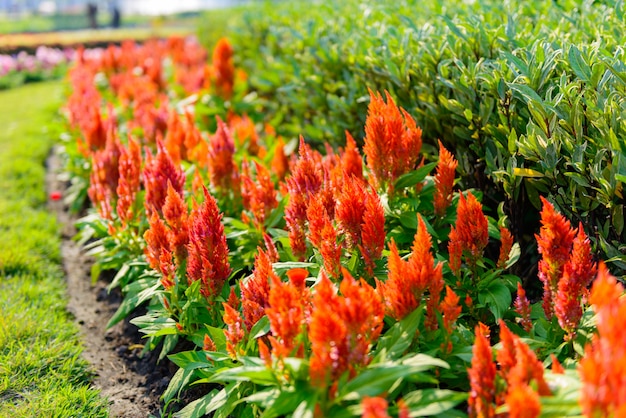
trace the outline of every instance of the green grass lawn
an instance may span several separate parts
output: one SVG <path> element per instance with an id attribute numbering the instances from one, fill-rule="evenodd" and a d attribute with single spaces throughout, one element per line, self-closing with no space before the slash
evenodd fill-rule
<path id="1" fill-rule="evenodd" d="M 60 265 L 60 241 L 55 216 L 46 211 L 45 174 L 44 162 L 55 136 L 48 128 L 62 100 L 62 86 L 58 83 L 40 83 L 0 92 L 0 417 L 104 417 L 108 415 L 106 404 L 96 390 L 89 387 L 90 376 L 86 362 L 80 358 L 81 346 L 76 328 L 66 311 L 65 286 Z"/>

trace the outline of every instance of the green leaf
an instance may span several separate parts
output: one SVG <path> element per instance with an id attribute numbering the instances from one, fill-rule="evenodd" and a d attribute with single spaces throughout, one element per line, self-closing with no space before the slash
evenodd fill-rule
<path id="1" fill-rule="evenodd" d="M 200 418 L 217 409 L 226 403 L 227 399 L 226 387 L 221 390 L 213 389 L 210 393 L 199 399 L 189 404 L 180 411 L 174 414 L 174 418 Z"/>
<path id="2" fill-rule="evenodd" d="M 272 370 L 264 366 L 242 366 L 238 367 L 225 369 L 216 373 L 207 380 L 211 382 L 250 382 L 261 385 L 275 385 L 277 382 Z"/>
<path id="3" fill-rule="evenodd" d="M 424 312 L 424 306 L 422 305 L 406 317 L 399 322 L 396 322 L 379 340 L 374 353 L 375 358 L 374 363 L 384 361 L 389 359 L 393 360 L 398 358 L 404 354 L 411 344 L 420 323 L 421 323 Z"/>
<path id="4" fill-rule="evenodd" d="M 399 190 L 404 188 L 413 186 L 423 181 L 426 177 L 432 170 L 437 164 L 437 162 L 432 162 L 415 170 L 405 174 L 401 176 L 396 180 L 395 185 L 395 189 Z"/>
<path id="5" fill-rule="evenodd" d="M 585 82 L 589 82 L 591 75 L 591 69 L 588 64 L 584 61 L 578 48 L 574 45 L 570 45 L 568 53 L 568 60 L 571 67 L 574 72 L 578 78 Z"/>
<path id="6" fill-rule="evenodd" d="M 180 368 L 175 374 L 170 381 L 167 388 L 163 394 L 162 394 L 161 398 L 165 403 L 169 402 L 173 398 L 179 396 L 182 389 L 188 385 L 195 373 L 195 369 L 184 369 Z"/>
<path id="7" fill-rule="evenodd" d="M 129 284 L 124 290 L 132 289 L 132 292 L 127 293 L 125 298 L 113 316 L 107 324 L 107 329 L 111 327 L 123 319 L 131 312 L 143 303 L 149 300 L 160 292 L 161 284 L 158 282 L 151 287 L 147 288 L 136 294 L 136 288 L 147 284 L 146 281 L 140 281 Z"/>
<path id="8" fill-rule="evenodd" d="M 486 288 L 481 290 L 478 295 L 480 303 L 488 306 L 497 321 L 503 317 L 506 310 L 510 307 L 512 300 L 511 294 L 508 288 L 502 283 L 498 281 L 492 281 Z"/>
<path id="9" fill-rule="evenodd" d="M 404 402 L 410 411 L 410 417 L 432 416 L 449 410 L 467 399 L 467 393 L 455 392 L 456 391 L 437 389 L 422 389 L 407 393 L 402 398 Z"/>
<path id="10" fill-rule="evenodd" d="M 171 361 L 179 367 L 183 369 L 195 369 L 200 368 L 207 367 L 211 365 L 207 359 L 204 351 L 187 351 L 169 355 L 168 357 Z"/>

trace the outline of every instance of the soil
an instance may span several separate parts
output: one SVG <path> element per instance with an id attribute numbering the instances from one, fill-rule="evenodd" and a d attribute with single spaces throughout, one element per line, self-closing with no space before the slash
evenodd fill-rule
<path id="1" fill-rule="evenodd" d="M 86 256 L 72 239 L 76 232 L 74 226 L 75 217 L 70 215 L 61 200 L 49 200 L 49 209 L 56 213 L 62 228 L 62 248 L 63 265 L 66 275 L 68 294 L 68 310 L 74 317 L 79 327 L 84 344 L 83 356 L 93 366 L 94 384 L 110 402 L 110 416 L 128 418 L 160 417 L 162 406 L 159 399 L 177 368 L 167 360 L 157 362 L 159 349 L 142 356 L 143 341 L 137 327 L 131 324 L 128 318 L 107 330 L 105 326 L 123 299 L 118 289 L 108 293 L 106 280 L 101 279 L 92 285 L 90 271 L 93 260 Z M 54 151 L 48 159 L 47 194 L 58 191 L 62 193 L 66 186 L 58 177 L 60 165 L 58 154 Z"/>

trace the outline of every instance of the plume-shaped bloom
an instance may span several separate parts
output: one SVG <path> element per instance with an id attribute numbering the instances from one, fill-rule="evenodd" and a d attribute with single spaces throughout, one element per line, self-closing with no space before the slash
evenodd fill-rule
<path id="1" fill-rule="evenodd" d="M 388 403 L 386 399 L 382 397 L 372 397 L 364 396 L 361 402 L 363 411 L 361 418 L 391 418 L 388 412 Z"/>
<path id="2" fill-rule="evenodd" d="M 443 319 L 444 327 L 449 335 L 452 331 L 454 323 L 457 319 L 461 312 L 461 307 L 459 304 L 460 297 L 448 286 L 446 286 L 446 295 L 444 299 L 440 305 L 440 310 L 443 315 Z"/>
<path id="3" fill-rule="evenodd" d="M 254 215 L 255 226 L 259 229 L 263 229 L 265 221 L 269 216 L 272 210 L 278 206 L 277 196 L 277 192 L 271 179 L 269 171 L 262 165 L 255 161 L 256 177 L 256 181 L 252 179 L 246 162 L 242 172 L 241 183 L 244 208 L 250 211 Z"/>
<path id="4" fill-rule="evenodd" d="M 279 136 L 276 141 L 276 145 L 274 147 L 274 151 L 271 163 L 271 167 L 272 171 L 276 176 L 278 180 L 283 180 L 288 172 L 289 170 L 289 161 L 285 153 L 284 149 L 285 145 L 283 139 Z"/>
<path id="5" fill-rule="evenodd" d="M 119 179 L 116 191 L 118 198 L 116 211 L 123 228 L 138 215 L 135 211 L 134 207 L 137 195 L 141 186 L 141 165 L 142 161 L 141 150 L 138 142 L 129 137 L 128 147 L 120 147 L 119 168 Z"/>
<path id="6" fill-rule="evenodd" d="M 502 269 L 506 268 L 506 265 L 509 259 L 509 255 L 513 245 L 514 238 L 510 232 L 507 228 L 502 226 L 500 228 L 501 244 L 497 267 Z"/>
<path id="7" fill-rule="evenodd" d="M 249 331 L 265 314 L 265 310 L 269 305 L 270 281 L 280 280 L 273 271 L 271 261 L 267 253 L 261 249 L 258 249 L 258 253 L 255 257 L 254 269 L 250 278 L 241 284 L 243 314 L 246 327 Z"/>
<path id="8" fill-rule="evenodd" d="M 224 331 L 226 339 L 226 345 L 227 351 L 231 357 L 231 358 L 236 359 L 239 353 L 241 354 L 238 348 L 239 343 L 244 340 L 245 334 L 243 320 L 240 313 L 236 310 L 228 303 L 223 303 L 224 310 L 223 319 L 224 323 L 227 327 Z"/>
<path id="9" fill-rule="evenodd" d="M 434 204 L 435 214 L 440 217 L 445 215 L 447 209 L 451 204 L 455 173 L 458 163 L 453 156 L 443 145 L 439 140 L 439 161 L 434 179 L 435 185 Z"/>
<path id="10" fill-rule="evenodd" d="M 520 282 L 517 285 L 517 296 L 514 305 L 516 313 L 520 316 L 520 322 L 525 331 L 529 333 L 532 328 L 532 322 L 530 316 L 531 312 L 531 308 L 530 303 L 526 297 L 526 293 Z"/>
<path id="11" fill-rule="evenodd" d="M 214 77 L 214 84 L 219 95 L 225 99 L 229 99 L 233 93 L 235 70 L 233 60 L 233 50 L 229 42 L 226 38 L 221 38 L 217 43 L 213 52 L 212 62 L 212 66 Z"/>
<path id="12" fill-rule="evenodd" d="M 460 267 L 461 262 L 460 258 L 463 253 L 468 255 L 467 261 L 471 264 L 475 264 L 480 257 L 482 257 L 483 251 L 488 242 L 488 221 L 482 210 L 482 206 L 477 200 L 472 193 L 468 192 L 466 197 L 461 193 L 457 213 L 457 220 L 449 235 L 449 242 L 448 246 L 450 255 L 450 263 L 452 270 L 456 272 Z"/>
<path id="13" fill-rule="evenodd" d="M 188 280 L 190 284 L 198 280 L 202 281 L 200 292 L 206 298 L 211 300 L 220 293 L 231 272 L 228 256 L 228 248 L 223 226 L 221 222 L 222 216 L 219 211 L 215 200 L 204 187 L 204 201 L 200 206 L 193 209 L 189 219 L 189 237 L 187 271 Z"/>
<path id="14" fill-rule="evenodd" d="M 414 169 L 417 165 L 420 154 L 422 142 L 421 138 L 422 132 L 416 125 L 414 120 L 404 109 L 398 108 L 388 92 L 385 92 L 386 102 L 381 95 L 370 90 L 370 103 L 368 107 L 368 113 L 365 125 L 365 140 L 364 151 L 371 174 L 371 182 L 376 189 L 393 192 L 393 182 L 400 176 Z"/>
<path id="15" fill-rule="evenodd" d="M 324 387 L 331 386 L 343 373 L 348 372 L 350 378 L 354 377 L 358 369 L 367 365 L 370 360 L 369 353 L 371 346 L 378 338 L 382 329 L 384 313 L 383 304 L 373 288 L 363 280 L 357 282 L 344 268 L 342 281 L 340 286 L 341 296 L 336 294 L 336 289 L 324 273 L 313 296 L 313 306 L 308 335 L 311 346 L 310 374 L 313 384 Z"/>
<path id="16" fill-rule="evenodd" d="M 427 321 L 430 329 L 434 329 L 436 322 L 435 311 L 438 307 L 440 299 L 440 294 L 444 284 L 442 274 L 442 264 L 435 265 L 433 256 L 431 252 L 431 238 L 427 231 L 423 219 L 418 215 L 418 226 L 414 241 L 411 255 L 407 261 L 401 259 L 395 242 L 391 240 L 388 267 L 389 272 L 387 281 L 378 285 L 383 298 L 388 314 L 398 320 L 404 318 L 419 306 L 423 300 L 427 300 L 428 314 Z"/>
<path id="17" fill-rule="evenodd" d="M 185 175 L 181 168 L 175 165 L 173 161 L 167 152 L 162 141 L 157 141 L 158 152 L 155 158 L 148 152 L 145 166 L 143 172 L 144 185 L 146 190 L 144 204 L 148 217 L 155 211 L 161 213 L 167 195 L 168 183 L 170 183 L 176 192 L 182 196 L 185 182 Z"/>
<path id="18" fill-rule="evenodd" d="M 581 300 L 584 292 L 595 276 L 597 268 L 595 263 L 592 259 L 591 247 L 590 242 L 584 231 L 581 223 L 578 228 L 578 231 L 573 241 L 572 252 L 570 258 L 563 268 L 563 274 L 559 281 L 556 296 L 554 302 L 554 312 L 558 320 L 561 327 L 568 333 L 566 338 L 571 339 L 575 336 L 575 332 L 583 313 Z"/>
<path id="19" fill-rule="evenodd" d="M 309 292 L 304 286 L 304 280 L 299 272 L 293 275 L 293 279 L 286 283 L 274 278 L 270 283 L 269 300 L 269 306 L 265 311 L 270 323 L 270 329 L 273 334 L 269 337 L 272 347 L 272 354 L 275 358 L 280 359 L 291 356 L 302 357 L 304 353 L 304 348 L 302 336 L 306 329 L 306 323 L 309 310 Z"/>
<path id="20" fill-rule="evenodd" d="M 162 274 L 161 283 L 166 289 L 170 289 L 175 284 L 174 277 L 176 268 L 173 262 L 173 256 L 170 248 L 169 231 L 162 219 L 161 219 L 155 211 L 150 218 L 149 223 L 150 227 L 144 234 L 144 238 L 146 242 L 145 254 L 150 266 Z"/>
<path id="21" fill-rule="evenodd" d="M 233 158 L 235 150 L 233 139 L 227 126 L 218 116 L 217 118 L 217 131 L 211 138 L 209 144 L 209 172 L 211 184 L 222 194 L 228 195 L 229 191 L 234 191 L 238 194 L 240 187 L 239 173 Z"/>
<path id="22" fill-rule="evenodd" d="M 496 367 L 494 363 L 490 344 L 487 338 L 478 325 L 475 331 L 476 339 L 472 350 L 473 354 L 471 367 L 468 371 L 470 386 L 470 390 L 468 402 L 468 413 L 470 418 L 493 418 L 495 414 L 493 403 L 495 400 L 495 389 Z"/>
<path id="23" fill-rule="evenodd" d="M 307 211 L 307 216 L 309 228 L 309 239 L 314 247 L 317 248 L 323 260 L 324 271 L 332 277 L 336 279 L 340 276 L 342 248 L 338 241 L 338 234 L 331 221 L 325 208 L 321 194 L 317 194 L 312 200 Z"/>
<path id="24" fill-rule="evenodd" d="M 341 156 L 341 167 L 344 178 L 355 177 L 363 181 L 363 161 L 355 140 L 347 130 L 345 133 L 346 137 L 346 146 Z"/>
<path id="25" fill-rule="evenodd" d="M 510 390 L 506 396 L 505 402 L 509 410 L 509 418 L 536 418 L 540 416 L 541 410 L 541 406 L 538 394 L 529 385 L 519 385 Z"/>
<path id="26" fill-rule="evenodd" d="M 306 243 L 305 238 L 306 232 L 307 210 L 311 198 L 321 190 L 323 182 L 323 174 L 320 168 L 316 163 L 313 153 L 308 145 L 307 146 L 301 136 L 300 143 L 299 157 L 293 168 L 292 174 L 287 180 L 287 189 L 289 193 L 289 201 L 285 208 L 285 218 L 289 234 L 290 242 L 293 254 L 300 259 L 304 258 L 306 251 Z"/>
<path id="27" fill-rule="evenodd" d="M 598 273 L 591 290 L 590 301 L 596 314 L 597 332 L 586 346 L 584 354 L 578 366 L 581 380 L 583 384 L 580 403 L 584 415 L 590 417 L 622 417 L 626 411 L 626 330 L 622 321 L 626 316 L 626 300 L 623 296 L 624 288 L 608 270 L 602 261 L 598 266 Z"/>
<path id="28" fill-rule="evenodd" d="M 365 210 L 363 214 L 361 237 L 361 243 L 359 247 L 362 256 L 369 276 L 373 276 L 373 272 L 375 265 L 375 261 L 381 258 L 385 243 L 384 214 L 384 210 L 378 195 L 373 189 L 365 193 Z"/>
<path id="29" fill-rule="evenodd" d="M 554 299 L 558 290 L 558 283 L 563 274 L 563 268 L 569 259 L 575 234 L 569 221 L 562 215 L 555 210 L 553 205 L 541 196 L 543 207 L 541 213 L 541 226 L 539 235 L 535 235 L 538 246 L 538 250 L 542 257 L 539 263 L 539 277 L 543 284 L 544 290 L 543 305 L 544 313 L 548 319 L 552 318 L 554 311 Z"/>
<path id="30" fill-rule="evenodd" d="M 92 152 L 92 164 L 90 176 L 90 186 L 88 190 L 88 194 L 94 206 L 98 209 L 100 214 L 103 219 L 112 219 L 112 209 L 116 206 L 117 190 L 119 179 L 119 162 L 121 145 L 115 131 L 109 133 L 105 148 Z"/>
<path id="31" fill-rule="evenodd" d="M 189 240 L 188 221 L 188 208 L 181 195 L 175 189 L 168 180 L 167 195 L 162 210 L 165 219 L 169 227 L 169 234 L 170 248 L 174 255 L 178 264 L 181 265 L 187 259 L 187 248 Z"/>

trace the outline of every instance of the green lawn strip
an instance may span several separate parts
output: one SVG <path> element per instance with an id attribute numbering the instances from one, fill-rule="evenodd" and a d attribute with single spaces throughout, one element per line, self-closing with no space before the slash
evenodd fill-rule
<path id="1" fill-rule="evenodd" d="M 81 346 L 76 327 L 66 311 L 65 286 L 60 265 L 59 236 L 55 216 L 46 211 L 44 185 L 45 173 L 44 162 L 54 137 L 53 133 L 47 131 L 54 114 L 53 110 L 61 104 L 61 85 L 57 83 L 42 83 L 0 92 L 0 417 L 28 417 L 37 416 L 64 417 L 77 416 L 104 417 L 108 415 L 106 402 L 99 397 L 98 391 L 89 387 L 90 376 L 87 363 L 80 358 Z"/>

